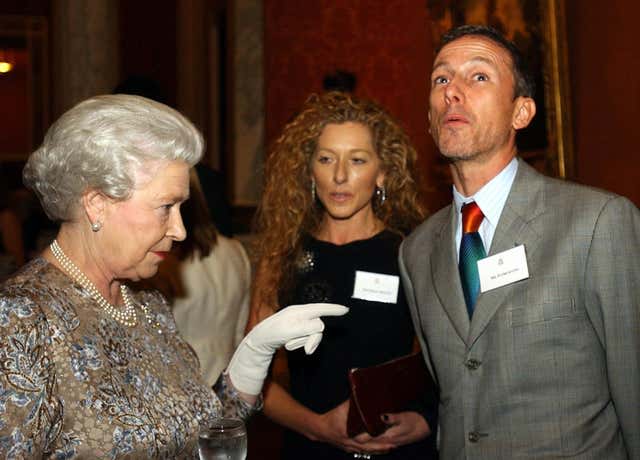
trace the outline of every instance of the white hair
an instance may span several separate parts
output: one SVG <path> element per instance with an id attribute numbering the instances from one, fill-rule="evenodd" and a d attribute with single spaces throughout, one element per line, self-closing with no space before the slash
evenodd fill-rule
<path id="1" fill-rule="evenodd" d="M 118 94 L 97 96 L 81 102 L 65 113 L 49 128 L 41 146 L 31 154 L 23 171 L 24 184 L 36 192 L 47 215 L 54 221 L 66 221 L 72 218 L 83 192 L 89 189 L 95 189 L 114 199 L 126 200 L 134 191 L 136 173 L 142 164 L 151 160 L 181 160 L 193 167 L 202 157 L 204 146 L 202 135 L 188 119 L 175 110 L 163 104 L 138 96 Z"/>

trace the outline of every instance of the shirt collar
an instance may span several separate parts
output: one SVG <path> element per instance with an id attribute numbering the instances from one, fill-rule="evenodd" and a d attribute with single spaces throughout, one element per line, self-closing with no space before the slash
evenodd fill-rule
<path id="1" fill-rule="evenodd" d="M 514 157 L 503 170 L 486 184 L 472 196 L 466 197 L 457 191 L 454 184 L 453 189 L 454 203 L 459 214 L 463 205 L 472 201 L 476 202 L 487 220 L 494 228 L 496 227 L 517 172 L 518 166 L 518 160 Z"/>

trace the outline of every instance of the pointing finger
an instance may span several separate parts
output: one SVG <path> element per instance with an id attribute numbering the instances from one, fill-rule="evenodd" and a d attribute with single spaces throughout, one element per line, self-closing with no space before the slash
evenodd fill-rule
<path id="1" fill-rule="evenodd" d="M 300 311 L 297 313 L 304 318 L 311 318 L 323 316 L 341 316 L 347 313 L 349 309 L 343 305 L 327 303 L 309 303 L 311 304 L 295 305 L 296 309 Z"/>

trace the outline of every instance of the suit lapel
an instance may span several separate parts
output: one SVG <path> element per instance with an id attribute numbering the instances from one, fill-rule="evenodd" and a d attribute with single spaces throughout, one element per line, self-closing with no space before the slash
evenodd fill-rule
<path id="1" fill-rule="evenodd" d="M 444 309 L 459 336 L 466 344 L 470 323 L 465 303 L 457 265 L 457 256 L 455 252 L 455 240 L 456 207 L 452 204 L 449 216 L 442 228 L 431 257 L 431 273 L 435 290 Z"/>
<path id="2" fill-rule="evenodd" d="M 524 245 L 528 260 L 532 260 L 530 256 L 536 251 L 542 240 L 542 229 L 535 224 L 536 218 L 544 211 L 543 183 L 542 176 L 521 160 L 519 160 L 518 172 L 502 213 L 492 241 L 489 255 L 493 255 L 522 244 Z M 482 333 L 498 310 L 505 302 L 513 287 L 508 285 L 483 293 L 479 295 L 470 328 L 467 342 L 470 346 Z M 530 274 L 533 267 L 529 266 Z"/>

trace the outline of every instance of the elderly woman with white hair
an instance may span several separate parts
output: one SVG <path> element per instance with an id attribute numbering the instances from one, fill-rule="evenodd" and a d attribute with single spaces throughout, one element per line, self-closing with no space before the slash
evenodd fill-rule
<path id="1" fill-rule="evenodd" d="M 133 292 L 125 283 L 153 276 L 173 244 L 186 238 L 179 207 L 189 195 L 189 170 L 201 157 L 204 145 L 200 134 L 186 118 L 165 105 L 136 96 L 114 95 L 93 97 L 69 110 L 48 130 L 42 146 L 32 154 L 24 170 L 24 182 L 36 192 L 49 218 L 60 222 L 60 230 L 50 247 L 0 286 L 0 456 L 10 458 L 196 458 L 198 429 L 216 416 L 247 417 L 260 406 L 259 393 L 274 351 L 283 345 L 312 352 L 320 341 L 323 325 L 318 316 L 345 314 L 345 307 L 327 304 L 292 306 L 257 326 L 240 344 L 228 367 L 212 390 L 201 379 L 195 354 L 177 333 L 167 302 L 155 291 Z"/>

